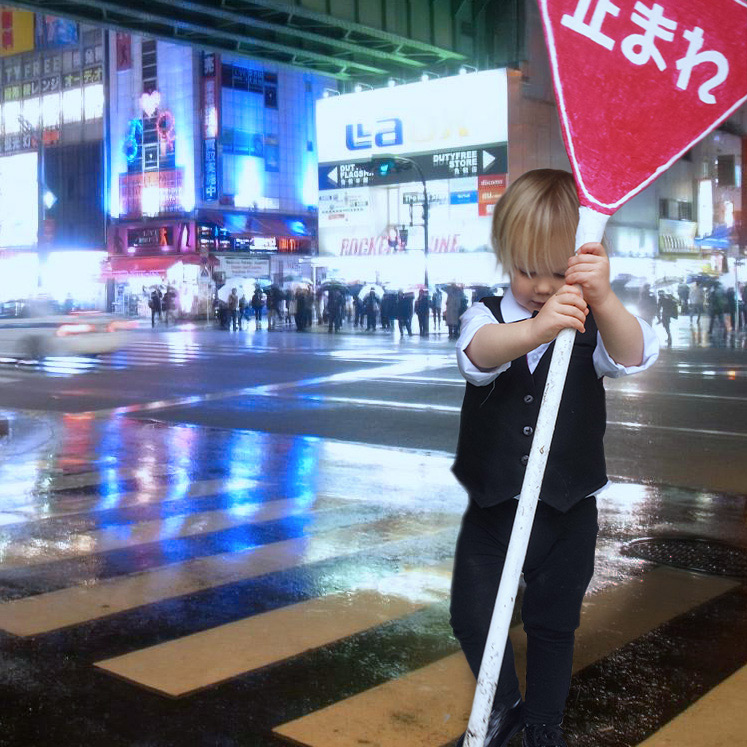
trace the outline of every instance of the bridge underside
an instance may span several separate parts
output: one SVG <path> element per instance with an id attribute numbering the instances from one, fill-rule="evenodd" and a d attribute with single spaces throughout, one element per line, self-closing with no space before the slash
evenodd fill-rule
<path id="1" fill-rule="evenodd" d="M 415 76 L 426 70 L 454 72 L 465 56 L 442 46 L 418 41 L 354 21 L 344 20 L 297 5 L 269 0 L 22 0 L 12 4 L 26 9 L 70 18 L 87 23 L 224 52 L 232 52 L 289 65 L 342 80 L 385 79 L 390 76 L 405 78 Z M 434 23 L 433 6 L 431 2 L 430 25 Z M 385 0 L 379 0 L 383 14 Z M 453 23 L 454 15 L 448 14 L 449 21 Z"/>

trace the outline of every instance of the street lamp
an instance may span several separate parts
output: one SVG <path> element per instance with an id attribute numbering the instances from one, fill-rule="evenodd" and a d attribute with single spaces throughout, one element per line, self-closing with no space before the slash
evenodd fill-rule
<path id="1" fill-rule="evenodd" d="M 419 176 L 423 189 L 423 217 L 424 239 L 424 284 L 427 292 L 429 288 L 428 264 L 429 248 L 429 236 L 428 232 L 429 222 L 429 200 L 426 180 L 422 169 L 414 159 L 404 156 L 387 154 L 375 157 L 371 160 L 371 165 L 382 177 L 390 173 L 415 168 Z"/>

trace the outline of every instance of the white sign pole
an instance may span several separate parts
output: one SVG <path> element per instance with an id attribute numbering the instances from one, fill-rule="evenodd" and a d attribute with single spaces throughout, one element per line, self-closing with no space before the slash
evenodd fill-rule
<path id="1" fill-rule="evenodd" d="M 575 330 L 566 328 L 556 338 L 517 510 L 479 673 L 472 709 L 463 747 L 483 747 L 487 731 L 493 700 L 508 637 L 508 633 L 521 575 L 554 431 L 575 337 Z M 579 212 L 579 221 L 576 237 L 576 253 L 584 243 L 601 241 L 608 216 L 581 205 Z"/>

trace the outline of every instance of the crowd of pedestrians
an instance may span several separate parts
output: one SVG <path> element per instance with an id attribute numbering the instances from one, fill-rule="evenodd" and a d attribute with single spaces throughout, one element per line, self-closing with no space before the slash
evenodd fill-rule
<path id="1" fill-rule="evenodd" d="M 161 323 L 165 326 L 174 325 L 176 321 L 176 312 L 178 304 L 176 291 L 169 285 L 164 293 L 160 287 L 156 286 L 152 290 L 148 301 L 148 305 L 151 311 L 151 319 L 152 327 L 155 327 L 157 323 Z"/>
<path id="2" fill-rule="evenodd" d="M 747 285 L 743 284 L 739 286 L 739 295 L 734 287 L 725 288 L 720 281 L 708 279 L 689 283 L 682 282 L 677 286 L 676 293 L 672 290 L 660 289 L 655 296 L 649 284 L 644 284 L 641 289 L 637 305 L 639 315 L 650 324 L 658 323 L 664 328 L 668 347 L 672 347 L 673 341 L 671 329 L 672 321 L 681 318 L 688 318 L 692 332 L 703 333 L 706 341 L 717 344 L 735 343 L 738 331 L 747 329 Z M 705 322 L 701 328 L 702 317 Z"/>
<path id="3" fill-rule="evenodd" d="M 342 284 L 329 283 L 313 293 L 311 286 L 303 285 L 294 289 L 283 289 L 274 284 L 263 288 L 257 284 L 249 300 L 239 288 L 232 288 L 224 301 L 217 297 L 214 303 L 216 322 L 224 330 L 241 331 L 253 321 L 255 330 L 260 330 L 266 317 L 268 330 L 292 329 L 307 332 L 315 323 L 332 334 L 339 333 L 345 328 L 369 332 L 398 330 L 401 336 L 411 337 L 417 334 L 422 337 L 441 332 L 443 326 L 448 328 L 449 339 L 457 339 L 460 325 L 459 318 L 469 305 L 461 286 L 452 285 L 444 291 L 437 287 L 431 294 L 423 287 L 417 293 L 400 290 L 372 289 L 364 293 L 357 293 Z M 417 317 L 417 331 L 413 330 L 413 317 Z"/>
<path id="4" fill-rule="evenodd" d="M 416 292 L 372 287 L 358 292 L 340 283 L 329 282 L 314 292 L 311 285 L 301 284 L 293 288 L 256 285 L 249 299 L 234 287 L 225 302 L 216 300 L 216 318 L 222 329 L 238 331 L 251 326 L 260 331 L 266 319 L 267 330 L 288 330 L 307 331 L 316 326 L 334 335 L 345 329 L 371 333 L 381 330 L 388 332 L 398 331 L 402 337 L 423 336 L 446 331 L 449 340 L 456 340 L 460 333 L 460 319 L 469 306 L 468 293 L 459 285 L 438 286 L 431 292 L 422 287 Z M 739 289 L 726 288 L 716 279 L 704 278 L 693 282 L 653 289 L 651 284 L 644 284 L 634 301 L 638 314 L 650 325 L 660 325 L 669 347 L 673 345 L 673 330 L 676 320 L 687 320 L 693 331 L 694 344 L 727 344 L 736 340 L 738 330 L 747 330 L 747 286 L 740 284 Z M 163 320 L 164 325 L 172 321 L 176 300 L 171 288 L 162 296 L 159 289 L 154 289 L 151 299 L 152 323 Z M 475 290 L 471 301 L 479 300 L 485 294 Z M 413 330 L 413 317 L 417 317 L 417 329 Z"/>

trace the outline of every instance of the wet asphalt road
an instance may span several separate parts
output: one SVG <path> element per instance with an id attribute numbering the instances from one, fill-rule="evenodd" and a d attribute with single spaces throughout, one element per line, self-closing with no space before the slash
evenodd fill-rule
<path id="1" fill-rule="evenodd" d="M 330 336 L 324 333 L 266 332 L 230 333 L 199 329 L 170 333 L 137 332 L 129 349 L 94 362 L 57 360 L 45 363 L 44 371 L 17 372 L 17 367 L 0 368 L 0 408 L 75 413 L 117 414 L 169 422 L 309 435 L 380 445 L 454 452 L 463 385 L 455 366 L 452 345 L 442 335 L 430 340 L 392 338 L 384 333 Z M 663 351 L 657 366 L 641 375 L 607 382 L 609 430 L 606 440 L 610 475 L 666 484 L 741 493 L 747 488 L 747 461 L 745 455 L 747 368 L 742 348 L 689 348 L 689 328 L 684 321 L 679 338 L 683 346 Z"/>
<path id="2" fill-rule="evenodd" d="M 174 332 L 138 330 L 127 349 L 96 361 L 46 361 L 42 366 L 0 367 L 0 408 L 11 413 L 14 436 L 1 450 L 0 528 L 0 648 L 6 664 L 0 679 L 0 745 L 320 744 L 443 745 L 458 735 L 464 687 L 423 713 L 408 712 L 408 695 L 393 694 L 394 711 L 368 695 L 437 666 L 447 667 L 447 683 L 463 675 L 448 624 L 448 571 L 464 496 L 447 469 L 455 443 L 462 389 L 451 345 L 442 335 L 426 340 L 360 333 L 226 332 L 183 328 Z M 747 662 L 747 595 L 741 578 L 675 572 L 623 552 L 624 543 L 646 536 L 702 537 L 747 548 L 747 367 L 742 347 L 694 347 L 686 323 L 652 371 L 608 384 L 608 468 L 615 485 L 600 502 L 601 531 L 587 637 L 580 636 L 568 723 L 578 745 L 638 745 Z M 240 633 L 253 642 L 259 634 L 267 657 L 237 664 L 230 674 L 203 676 L 220 658 L 236 659 L 232 647 L 208 641 L 209 665 L 187 674 L 173 662 L 200 658 L 191 648 L 157 665 L 144 650 L 232 625 L 256 626 L 267 618 L 269 626 Z M 341 621 L 354 617 L 338 599 L 365 592 L 387 599 L 380 616 L 331 633 L 314 615 Z M 616 623 L 598 616 L 631 588 L 650 595 L 650 621 L 643 625 L 629 603 Z M 290 635 L 272 632 L 294 630 L 301 620 L 311 639 L 283 649 Z M 254 552 L 259 568 L 245 567 L 246 552 Z M 321 599 L 333 611 L 303 607 Z M 149 679 L 154 670 L 165 671 L 167 683 Z M 193 682 L 184 693 L 173 693 L 174 683 Z M 406 606 L 392 613 L 393 598 Z M 379 609 L 368 596 L 365 609 Z"/>

